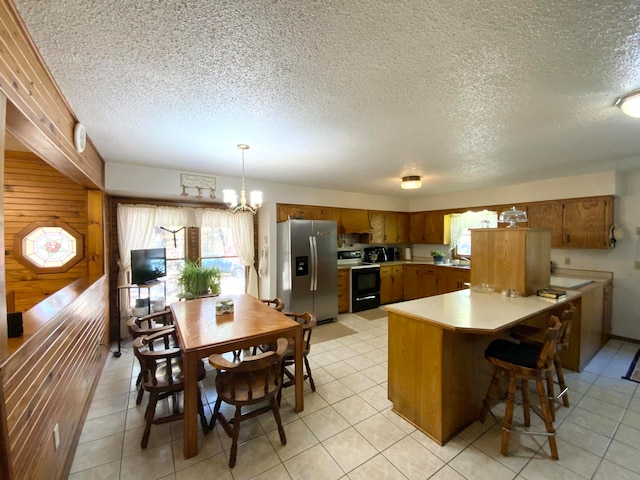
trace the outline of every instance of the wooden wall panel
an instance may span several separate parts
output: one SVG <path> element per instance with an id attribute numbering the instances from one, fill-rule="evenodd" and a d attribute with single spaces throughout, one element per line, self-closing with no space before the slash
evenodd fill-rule
<path id="1" fill-rule="evenodd" d="M 107 304 L 108 286 L 107 278 L 103 276 L 93 283 L 87 278 L 78 281 L 57 294 L 64 298 L 78 294 L 77 298 L 61 308 L 54 308 L 58 302 L 55 296 L 37 308 L 25 313 L 25 321 L 44 324 L 8 358 L 0 365 L 0 374 L 9 440 L 10 478 L 26 478 L 35 479 L 64 478 L 69 471 L 84 418 L 107 353 L 107 310 L 95 306 Z M 53 431 L 55 424 L 59 424 L 60 446 L 54 450 Z M 28 318 L 52 311 L 56 313 L 45 319 Z"/>
<path id="2" fill-rule="evenodd" d="M 17 311 L 25 311 L 77 279 L 87 275 L 87 256 L 64 273 L 35 273 L 17 261 L 15 256 L 14 241 L 15 235 L 32 223 L 38 221 L 61 221 L 68 224 L 80 233 L 85 239 L 85 250 L 90 242 L 87 241 L 88 227 L 88 211 L 87 190 L 63 175 L 32 153 L 6 151 L 5 156 L 4 183 L 4 211 L 5 270 L 7 291 L 15 290 L 15 305 Z M 93 242 L 97 242 L 101 253 L 103 242 L 94 234 Z M 94 195 L 103 195 L 98 190 Z"/>

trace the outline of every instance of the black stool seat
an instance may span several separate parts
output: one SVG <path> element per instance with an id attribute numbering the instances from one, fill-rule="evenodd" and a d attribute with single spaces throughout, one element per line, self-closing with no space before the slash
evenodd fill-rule
<path id="1" fill-rule="evenodd" d="M 491 357 L 513 364 L 529 368 L 536 368 L 537 363 L 540 355 L 540 348 L 526 344 L 519 344 L 503 339 L 499 339 L 491 342 L 485 351 L 485 358 Z"/>

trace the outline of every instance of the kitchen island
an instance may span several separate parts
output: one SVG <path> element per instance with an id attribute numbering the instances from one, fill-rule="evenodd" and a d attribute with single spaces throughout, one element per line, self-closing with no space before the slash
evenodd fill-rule
<path id="1" fill-rule="evenodd" d="M 570 301 L 579 302 L 580 292 L 568 291 L 566 297 L 554 300 L 534 296 L 510 298 L 497 293 L 484 293 L 462 290 L 454 292 L 385 306 L 389 317 L 388 396 L 393 405 L 393 410 L 441 445 L 445 443 L 479 416 L 492 373 L 489 362 L 484 359 L 484 350 L 493 339 L 507 336 L 509 328 L 529 318 L 561 309 L 563 304 Z"/>

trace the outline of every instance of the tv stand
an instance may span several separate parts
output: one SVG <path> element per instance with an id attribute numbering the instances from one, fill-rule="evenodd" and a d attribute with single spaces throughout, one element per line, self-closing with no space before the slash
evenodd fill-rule
<path id="1" fill-rule="evenodd" d="M 118 288 L 116 300 L 118 316 L 118 350 L 114 354 L 115 357 L 121 357 L 121 338 L 122 336 L 120 331 L 121 299 L 121 294 L 123 290 L 127 290 L 127 302 L 130 309 L 131 309 L 131 294 L 132 290 L 137 290 L 136 298 L 144 298 L 148 299 L 147 306 L 147 314 L 151 314 L 151 289 L 162 284 L 163 288 L 163 297 L 166 308 L 166 299 L 167 295 L 166 288 L 166 279 L 156 279 L 148 281 L 143 284 L 133 284 L 119 285 Z M 146 289 L 146 297 L 140 295 Z M 131 315 L 131 311 L 129 310 L 127 314 Z"/>

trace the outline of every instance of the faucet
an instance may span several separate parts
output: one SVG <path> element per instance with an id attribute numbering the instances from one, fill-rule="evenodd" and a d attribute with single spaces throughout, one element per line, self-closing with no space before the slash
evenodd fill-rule
<path id="1" fill-rule="evenodd" d="M 465 257 L 459 257 L 459 260 L 468 262 L 470 265 L 471 261 L 469 258 Z"/>

